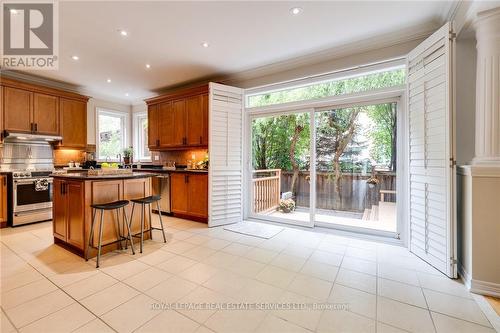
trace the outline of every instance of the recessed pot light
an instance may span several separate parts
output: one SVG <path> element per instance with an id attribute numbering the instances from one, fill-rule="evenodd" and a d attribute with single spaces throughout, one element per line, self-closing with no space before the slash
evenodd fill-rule
<path id="1" fill-rule="evenodd" d="M 108 83 L 111 83 L 112 80 L 109 78 L 105 81 Z"/>
<path id="2" fill-rule="evenodd" d="M 150 69 L 151 67 L 151 65 L 149 64 L 147 64 L 145 65 L 146 69 Z"/>
<path id="3" fill-rule="evenodd" d="M 207 42 L 202 42 L 201 46 L 202 44 L 202 47 L 207 48 L 211 45 Z"/>
<path id="4" fill-rule="evenodd" d="M 126 30 L 120 29 L 119 31 L 120 35 L 124 37 L 128 36 L 128 32 Z"/>
<path id="5" fill-rule="evenodd" d="M 73 55 L 71 58 L 76 61 L 80 59 L 79 58 L 77 55 Z"/>
<path id="6" fill-rule="evenodd" d="M 294 7 L 290 9 L 290 13 L 293 15 L 298 15 L 304 10 L 300 7 Z"/>
<path id="7" fill-rule="evenodd" d="M 128 97 L 129 95 L 129 93 L 125 93 L 125 96 Z"/>

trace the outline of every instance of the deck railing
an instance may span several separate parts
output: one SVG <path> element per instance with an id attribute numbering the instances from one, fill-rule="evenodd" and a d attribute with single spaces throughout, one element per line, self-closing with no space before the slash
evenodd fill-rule
<path id="1" fill-rule="evenodd" d="M 279 207 L 281 182 L 281 169 L 267 169 L 263 170 L 253 170 L 253 183 L 254 213 L 266 213 L 270 211 L 275 210 Z"/>

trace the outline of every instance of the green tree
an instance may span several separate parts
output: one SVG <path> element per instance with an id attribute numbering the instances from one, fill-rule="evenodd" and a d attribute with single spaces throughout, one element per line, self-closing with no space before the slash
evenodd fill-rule
<path id="1" fill-rule="evenodd" d="M 369 108 L 367 114 L 373 121 L 374 126 L 369 130 L 369 136 L 373 142 L 370 153 L 372 159 L 380 163 L 387 164 L 390 170 L 395 172 L 396 168 L 397 148 L 396 150 L 397 127 L 397 112 L 395 103 L 388 103 L 371 106 Z"/>

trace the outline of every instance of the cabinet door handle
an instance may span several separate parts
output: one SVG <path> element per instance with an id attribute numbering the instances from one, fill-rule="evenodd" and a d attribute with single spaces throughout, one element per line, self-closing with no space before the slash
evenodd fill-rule
<path id="1" fill-rule="evenodd" d="M 33 132 L 34 130 L 33 123 L 30 123 L 30 131 Z"/>
<path id="2" fill-rule="evenodd" d="M 3 183 L 5 187 L 7 184 L 7 177 L 3 177 Z"/>
<path id="3" fill-rule="evenodd" d="M 200 136 L 200 144 L 202 144 L 203 140 L 202 141 L 202 136 Z"/>
<path id="4" fill-rule="evenodd" d="M 35 128 L 35 132 L 39 131 L 37 129 L 37 123 L 34 124 Z"/>

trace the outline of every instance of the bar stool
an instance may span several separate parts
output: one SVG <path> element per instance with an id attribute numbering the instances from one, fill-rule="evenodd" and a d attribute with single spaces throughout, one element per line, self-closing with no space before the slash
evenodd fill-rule
<path id="1" fill-rule="evenodd" d="M 162 232 L 164 243 L 166 243 L 166 238 L 165 234 L 162 220 L 161 215 L 161 211 L 159 202 L 162 197 L 158 195 L 155 195 L 136 199 L 132 199 L 132 210 L 130 218 L 130 224 L 132 223 L 133 219 L 135 204 L 141 204 L 141 229 L 140 233 L 134 234 L 131 236 L 136 237 L 140 237 L 140 254 L 143 250 L 144 232 L 149 232 L 152 240 L 152 230 L 161 230 Z M 156 203 L 160 221 L 161 228 L 157 228 L 152 226 L 151 209 L 151 204 Z M 148 230 L 144 230 L 144 215 L 145 205 L 148 205 L 149 211 L 149 215 L 150 227 Z"/>
<path id="2" fill-rule="evenodd" d="M 91 245 L 93 241 L 94 235 L 94 231 L 96 215 L 98 210 L 100 210 L 99 237 L 97 249 L 98 249 L 96 268 L 100 267 L 99 266 L 99 262 L 101 253 L 101 247 L 103 246 L 110 245 L 115 243 L 119 243 L 120 249 L 123 249 L 121 241 L 125 239 L 125 246 L 127 246 L 127 241 L 130 241 L 132 252 L 135 255 L 131 233 L 129 224 L 126 216 L 125 207 L 129 204 L 129 200 L 119 200 L 114 202 L 99 204 L 92 204 L 93 214 L 91 227 L 89 241 L 87 246 L 87 250 L 85 256 L 85 260 L 88 261 L 88 255 L 90 247 L 97 248 Z M 115 227 L 117 240 L 102 245 L 103 223 L 103 219 L 104 211 L 109 211 L 112 210 L 116 210 L 116 223 Z M 119 209 L 121 208 L 123 212 L 123 224 L 126 225 L 128 237 L 123 237 L 121 233 L 119 220 Z"/>

